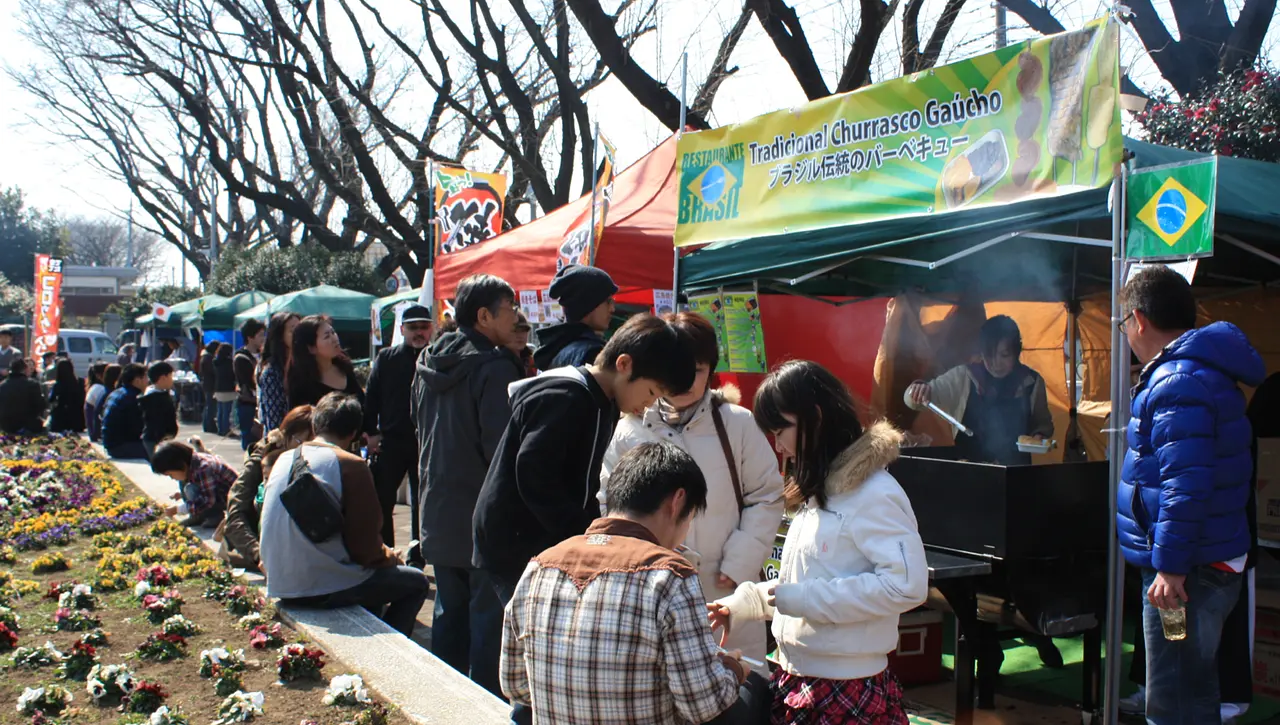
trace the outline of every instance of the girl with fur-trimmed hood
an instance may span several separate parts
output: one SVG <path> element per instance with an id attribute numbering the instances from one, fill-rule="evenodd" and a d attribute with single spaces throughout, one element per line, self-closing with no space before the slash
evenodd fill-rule
<path id="1" fill-rule="evenodd" d="M 645 442 L 666 441 L 682 448 L 696 461 L 708 485 L 708 507 L 694 519 L 684 545 L 696 553 L 700 584 L 708 602 L 731 593 L 740 583 L 760 581 L 763 562 L 769 558 L 783 513 L 783 481 L 766 437 L 754 423 L 750 411 L 737 405 L 740 395 L 734 386 L 712 391 L 707 383 L 719 357 L 714 328 L 703 317 L 689 312 L 667 317 L 679 331 L 689 337 L 695 352 L 697 374 L 692 388 L 683 395 L 657 401 L 642 416 L 626 415 L 619 423 L 603 461 L 600 503 L 607 510 L 604 485 L 611 470 L 625 453 Z M 763 624 L 754 624 L 733 632 L 726 648 L 739 649 L 746 656 L 763 662 L 766 652 L 766 636 Z"/>
<path id="2" fill-rule="evenodd" d="M 767 377 L 755 397 L 754 414 L 758 427 L 774 436 L 778 451 L 794 461 L 794 476 L 787 484 L 787 504 L 799 507 L 787 534 L 778 581 L 742 585 L 731 595 L 708 605 L 712 627 L 728 633 L 748 622 L 771 618 L 780 667 L 773 676 L 773 723 L 907 725 L 900 684 L 888 669 L 887 655 L 897 646 L 899 616 L 923 603 L 928 593 L 927 563 L 915 516 L 905 492 L 885 467 L 898 458 L 902 434 L 885 421 L 862 430 L 849 389 L 826 369 L 808 360 L 785 363 Z"/>

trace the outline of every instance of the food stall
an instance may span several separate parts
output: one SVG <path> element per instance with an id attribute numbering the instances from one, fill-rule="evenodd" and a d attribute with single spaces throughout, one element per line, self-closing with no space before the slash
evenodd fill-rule
<path id="1" fill-rule="evenodd" d="M 1075 389 L 1083 365 L 1095 398 L 1124 400 L 1128 355 L 1114 326 L 1114 290 L 1124 277 L 1122 163 L 1134 171 L 1195 159 L 1193 154 L 1120 138 L 1116 25 L 1113 21 L 1000 49 L 996 52 L 725 128 L 682 136 L 677 245 L 697 248 L 679 260 L 679 290 L 691 297 L 749 289 L 758 301 L 769 365 L 803 355 L 829 366 L 862 395 L 870 388 L 868 417 L 888 416 L 909 429 L 920 415 L 900 409 L 903 389 L 937 362 L 926 353 L 899 366 L 900 343 L 925 328 L 925 313 L 944 316 L 966 307 L 985 320 L 991 307 L 1041 324 L 1029 332 L 1048 367 L 1045 378 Z M 1021 468 L 955 460 L 946 448 L 908 449 L 894 470 L 913 503 L 930 556 L 934 585 L 958 616 L 956 721 L 971 722 L 973 670 L 965 655 L 979 651 L 980 702 L 992 704 L 1000 626 L 1050 636 L 1084 633 L 1086 655 L 1081 707 L 1088 718 L 1102 707 L 1101 634 L 1107 632 L 1111 663 L 1118 663 L 1121 569 L 1114 544 L 1115 467 L 1096 453 L 1090 460 L 1063 464 L 1061 452 Z M 1219 164 L 1216 256 L 1201 260 L 1197 284 L 1213 284 L 1213 294 L 1249 294 L 1280 277 L 1273 237 L 1280 215 L 1255 203 L 1261 188 L 1280 188 L 1275 165 L 1224 158 Z M 791 329 L 816 326 L 813 316 L 844 317 L 859 307 L 880 315 L 879 320 L 797 340 Z M 942 555 L 987 565 L 963 576 L 947 577 Z M 1075 390 L 1056 391 L 1061 420 L 1076 406 Z M 1107 701 L 1114 707 L 1119 669 L 1112 664 Z M 865 351 L 879 345 L 868 381 Z M 791 306 L 789 315 L 770 315 L 771 305 Z M 736 375 L 750 391 L 752 375 Z"/>

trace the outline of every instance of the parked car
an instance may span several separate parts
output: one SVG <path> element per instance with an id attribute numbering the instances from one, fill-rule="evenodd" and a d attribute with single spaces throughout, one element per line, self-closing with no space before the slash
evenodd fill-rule
<path id="1" fill-rule="evenodd" d="M 83 377 L 93 363 L 101 361 L 110 364 L 115 362 L 119 350 L 109 336 L 100 331 L 64 329 L 59 332 L 58 354 L 66 354 L 73 363 L 78 376 Z"/>

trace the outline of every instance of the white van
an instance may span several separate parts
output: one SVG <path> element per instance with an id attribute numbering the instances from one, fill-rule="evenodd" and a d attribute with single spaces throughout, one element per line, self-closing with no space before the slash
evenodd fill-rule
<path id="1" fill-rule="evenodd" d="M 89 367 L 96 362 L 115 363 L 118 351 L 114 343 L 109 336 L 100 331 L 64 329 L 59 331 L 58 355 L 65 353 L 72 362 L 77 376 L 83 378 L 87 375 Z"/>

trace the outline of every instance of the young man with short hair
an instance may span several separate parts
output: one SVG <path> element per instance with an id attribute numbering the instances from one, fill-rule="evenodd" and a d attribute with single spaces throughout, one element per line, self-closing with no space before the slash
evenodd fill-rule
<path id="1" fill-rule="evenodd" d="M 195 451 L 190 445 L 176 441 L 166 441 L 155 448 L 151 458 L 151 465 L 154 473 L 167 476 L 178 482 L 182 498 L 190 514 L 186 524 L 193 527 L 215 527 L 223 521 L 229 490 L 239 474 L 224 461 L 215 455 Z"/>
<path id="2" fill-rule="evenodd" d="M 149 458 L 159 444 L 177 436 L 179 429 L 178 414 L 173 395 L 175 370 L 171 364 L 165 361 L 159 361 L 150 365 L 147 371 L 147 376 L 150 384 L 139 398 L 138 403 L 143 416 L 143 424 L 142 440 Z"/>
<path id="3" fill-rule="evenodd" d="M 473 275 L 458 283 L 454 304 L 458 330 L 444 334 L 418 359 L 413 387 L 413 409 L 420 452 L 420 470 L 423 484 L 420 504 L 422 556 L 433 565 L 437 588 L 432 629 L 432 653 L 493 693 L 498 694 L 497 671 L 500 646 L 502 607 L 485 572 L 472 567 L 472 514 L 492 458 L 511 416 L 507 385 L 523 377 L 522 365 L 507 346 L 514 337 L 517 315 L 514 290 L 504 280 L 490 275 Z"/>
<path id="4" fill-rule="evenodd" d="M 257 399 L 255 371 L 267 337 L 267 328 L 259 319 L 249 319 L 242 325 L 241 332 L 245 345 L 234 353 L 233 367 L 237 388 L 237 402 L 236 407 L 242 450 L 246 451 L 261 438 L 262 432 L 256 422 Z"/>
<path id="5" fill-rule="evenodd" d="M 1218 322 L 1196 329 L 1197 305 L 1188 281 L 1166 266 L 1154 266 L 1138 272 L 1123 288 L 1121 329 L 1144 367 L 1134 391 L 1118 500 L 1118 533 L 1126 561 L 1141 569 L 1145 596 L 1143 621 L 1147 658 L 1146 718 L 1151 725 L 1202 725 L 1221 721 L 1216 660 L 1225 621 L 1240 596 L 1242 575 L 1251 543 L 1246 508 L 1252 476 L 1251 429 L 1240 385 L 1258 386 L 1265 376 L 1265 364 L 1241 331 L 1230 323 Z M 1163 633 L 1161 611 L 1185 608 L 1185 640 L 1168 640 Z"/>
<path id="6" fill-rule="evenodd" d="M 661 396 L 678 395 L 691 388 L 697 370 L 691 341 L 667 321 L 645 313 L 633 317 L 613 335 L 593 365 L 556 369 L 511 386 L 511 416 L 486 477 L 474 514 L 475 565 L 488 572 L 506 603 L 530 558 L 552 545 L 583 532 L 599 516 L 598 494 L 602 462 L 622 410 L 639 416 Z"/>
<path id="7" fill-rule="evenodd" d="M 138 399 L 147 386 L 147 369 L 140 364 L 132 363 L 123 368 L 116 389 L 110 393 L 103 405 L 101 433 L 102 444 L 111 458 L 148 460 L 148 452 L 143 443 L 144 418 Z"/>
<path id="8" fill-rule="evenodd" d="M 370 470 L 362 458 L 347 451 L 362 434 L 364 412 L 356 396 L 329 392 L 313 408 L 312 421 L 317 438 L 281 455 L 272 468 L 266 486 L 261 516 L 260 551 L 267 576 L 267 594 L 291 605 L 330 608 L 360 605 L 403 635 L 412 635 L 418 614 L 431 590 L 423 571 L 403 565 L 400 554 L 383 545 L 381 538 L 381 515 Z M 305 536 L 280 498 L 292 479 L 298 456 L 327 496 L 341 507 L 341 532 L 318 543 Z"/>
<path id="9" fill-rule="evenodd" d="M 748 673 L 735 654 L 720 654 L 707 624 L 705 601 L 695 566 L 677 554 L 694 516 L 707 508 L 707 484 L 694 459 L 671 443 L 641 443 L 620 459 L 607 483 L 610 517 L 596 519 L 584 532 L 538 554 L 525 568 L 505 616 L 501 673 L 503 690 L 514 703 L 534 709 L 540 721 L 562 725 L 682 725 L 715 722 L 738 701 L 740 688 Z M 755 713 L 769 706 L 767 684 L 762 702 L 754 702 Z"/>
<path id="10" fill-rule="evenodd" d="M 538 369 L 544 371 L 566 366 L 577 366 L 593 363 L 604 346 L 604 334 L 609 328 L 614 310 L 614 296 L 619 289 L 606 271 L 590 266 L 568 265 L 557 273 L 549 288 L 550 295 L 559 303 L 564 311 L 567 322 L 544 328 L 538 332 L 538 347 L 534 354 L 534 360 Z"/>

